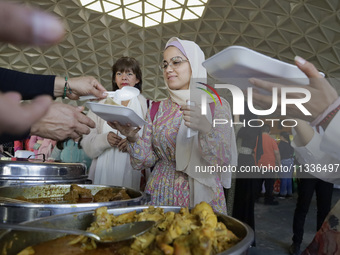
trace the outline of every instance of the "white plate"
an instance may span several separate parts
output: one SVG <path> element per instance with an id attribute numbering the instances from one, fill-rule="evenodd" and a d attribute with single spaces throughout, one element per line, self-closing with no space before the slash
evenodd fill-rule
<path id="1" fill-rule="evenodd" d="M 139 89 L 132 87 L 126 86 L 121 89 L 119 89 L 115 91 L 107 91 L 108 96 L 114 98 L 115 101 L 123 101 L 130 100 L 135 97 L 137 97 L 140 93 Z M 93 99 L 97 99 L 98 98 L 92 95 L 88 95 L 90 96 L 83 96 L 79 97 L 79 101 L 84 101 Z"/>
<path id="2" fill-rule="evenodd" d="M 206 60 L 202 64 L 207 70 L 208 74 L 213 78 L 220 82 L 233 84 L 243 89 L 245 89 L 253 85 L 247 81 L 250 78 L 257 78 L 289 85 L 309 85 L 309 80 L 305 74 L 296 66 L 291 64 L 286 63 L 241 46 L 230 46 Z"/>
<path id="3" fill-rule="evenodd" d="M 122 106 L 118 106 L 105 104 L 101 104 L 93 102 L 87 102 L 86 104 L 89 109 L 97 115 L 103 119 L 109 122 L 117 121 L 118 122 L 123 125 L 125 125 L 129 123 L 134 127 L 141 126 L 145 125 L 147 122 L 145 121 L 135 113 L 132 109 Z"/>

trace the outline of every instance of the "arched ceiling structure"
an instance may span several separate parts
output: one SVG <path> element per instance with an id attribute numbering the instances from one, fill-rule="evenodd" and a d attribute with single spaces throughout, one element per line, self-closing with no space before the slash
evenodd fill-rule
<path id="1" fill-rule="evenodd" d="M 320 71 L 324 72 L 326 76 L 336 78 L 340 76 L 340 2 L 336 0 L 215 0 L 203 1 L 205 8 L 201 18 L 193 20 L 179 20 L 166 24 L 162 23 L 147 27 L 136 25 L 127 20 L 112 16 L 107 13 L 94 11 L 83 6 L 80 0 L 18 0 L 17 2 L 39 7 L 55 14 L 63 20 L 67 31 L 65 38 L 60 44 L 47 48 L 21 47 L 8 44 L 0 44 L 0 66 L 25 72 L 74 76 L 89 75 L 95 76 L 106 88 L 111 89 L 111 65 L 121 56 L 133 56 L 140 62 L 143 72 L 143 92 L 148 98 L 159 99 L 166 97 L 166 92 L 161 72 L 158 67 L 165 42 L 172 36 L 177 36 L 183 39 L 192 40 L 200 45 L 207 58 L 231 45 L 241 45 L 281 60 L 292 63 L 295 55 L 301 56 L 314 63 Z"/>

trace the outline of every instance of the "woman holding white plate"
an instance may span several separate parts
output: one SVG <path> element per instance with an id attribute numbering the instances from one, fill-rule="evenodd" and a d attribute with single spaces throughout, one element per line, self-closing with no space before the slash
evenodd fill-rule
<path id="1" fill-rule="evenodd" d="M 212 126 L 212 119 L 231 119 L 230 105 L 226 100 L 222 99 L 223 104 L 210 102 L 207 112 L 207 117 L 201 114 L 199 102 L 201 97 L 200 90 L 196 88 L 197 81 L 201 82 L 206 80 L 207 74 L 202 64 L 205 58 L 203 52 L 197 44 L 191 41 L 183 40 L 173 37 L 167 42 L 163 55 L 163 60 L 161 64 L 165 83 L 169 93 L 169 98 L 159 102 L 156 108 L 157 103 L 153 103 L 147 116 L 148 122 L 144 127 L 143 135 L 137 134 L 138 129 L 115 122 L 109 124 L 126 134 L 128 139 L 128 150 L 131 156 L 132 165 L 137 169 L 142 169 L 150 167 L 154 167 L 146 186 L 145 191 L 151 195 L 150 205 L 163 205 L 192 207 L 203 201 L 209 203 L 215 211 L 227 213 L 226 202 L 223 188 L 230 188 L 230 177 L 229 173 L 216 172 L 212 173 L 204 170 L 208 167 L 217 165 L 221 167 L 235 166 L 237 162 L 237 155 L 235 135 L 232 127 L 225 125 Z M 195 105 L 187 105 L 189 99 L 193 103 L 196 99 Z M 193 136 L 189 134 L 197 131 Z"/>
<path id="2" fill-rule="evenodd" d="M 90 134 L 84 136 L 81 145 L 88 156 L 93 159 L 89 173 L 89 177 L 94 184 L 123 186 L 139 190 L 140 188 L 141 172 L 133 169 L 130 163 L 130 156 L 127 152 L 127 144 L 126 137 L 120 134 L 117 130 L 110 127 L 107 122 L 95 114 L 90 110 L 88 115 L 96 124 L 96 128 L 92 129 Z M 112 78 L 113 92 L 126 86 L 135 87 L 142 91 L 142 73 L 139 64 L 136 59 L 129 57 L 120 57 L 112 67 Z M 147 105 L 145 97 L 141 94 L 131 100 L 116 102 L 133 110 L 144 120 L 147 110 Z M 100 101 L 99 103 L 110 103 L 111 98 Z M 142 134 L 142 130 L 139 132 Z"/>

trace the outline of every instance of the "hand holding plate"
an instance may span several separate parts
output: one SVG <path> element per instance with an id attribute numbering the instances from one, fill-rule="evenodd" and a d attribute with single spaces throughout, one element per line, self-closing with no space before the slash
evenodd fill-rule
<path id="1" fill-rule="evenodd" d="M 119 122 L 115 121 L 113 122 L 108 122 L 108 125 L 115 129 L 117 129 L 122 135 L 126 136 L 127 140 L 132 143 L 136 141 L 139 138 L 138 131 L 142 128 L 140 127 L 135 128 L 130 125 L 131 124 L 121 125 Z"/>

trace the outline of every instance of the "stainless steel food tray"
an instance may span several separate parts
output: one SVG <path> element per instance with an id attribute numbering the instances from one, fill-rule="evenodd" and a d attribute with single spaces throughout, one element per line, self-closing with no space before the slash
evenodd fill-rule
<path id="1" fill-rule="evenodd" d="M 104 188 L 125 189 L 131 198 L 131 199 L 106 202 L 70 204 L 42 204 L 14 203 L 0 202 L 0 222 L 7 223 L 18 223 L 35 219 L 54 215 L 95 209 L 102 206 L 105 206 L 109 208 L 143 205 L 151 198 L 146 193 L 125 187 L 105 185 L 79 184 L 77 185 L 90 190 L 93 195 Z M 16 198 L 20 196 L 23 196 L 29 199 L 43 197 L 60 197 L 67 193 L 70 189 L 71 184 L 53 184 L 51 185 L 40 185 L 36 186 L 28 185 L 0 187 L 0 197 Z"/>
<path id="2" fill-rule="evenodd" d="M 65 234 L 38 233 L 19 231 L 12 231 L 8 230 L 0 236 L 0 251 L 7 255 L 16 254 L 27 246 L 33 245 L 62 236 Z M 94 210 L 89 211 L 79 212 L 53 216 L 29 222 L 23 223 L 29 225 L 49 227 L 58 226 L 58 228 L 75 228 L 85 230 L 94 220 Z M 240 242 L 231 248 L 219 254 L 220 255 L 245 255 L 254 239 L 254 232 L 248 225 L 243 223 L 232 217 L 223 214 L 217 213 L 219 221 L 223 222 L 235 235 L 242 239 Z M 117 208 L 110 209 L 107 211 L 111 214 L 118 215 L 134 211 L 140 212 L 144 209 L 149 208 L 146 206 L 133 206 L 135 207 Z M 166 212 L 171 211 L 178 212 L 181 207 L 167 206 L 160 206 Z"/>

